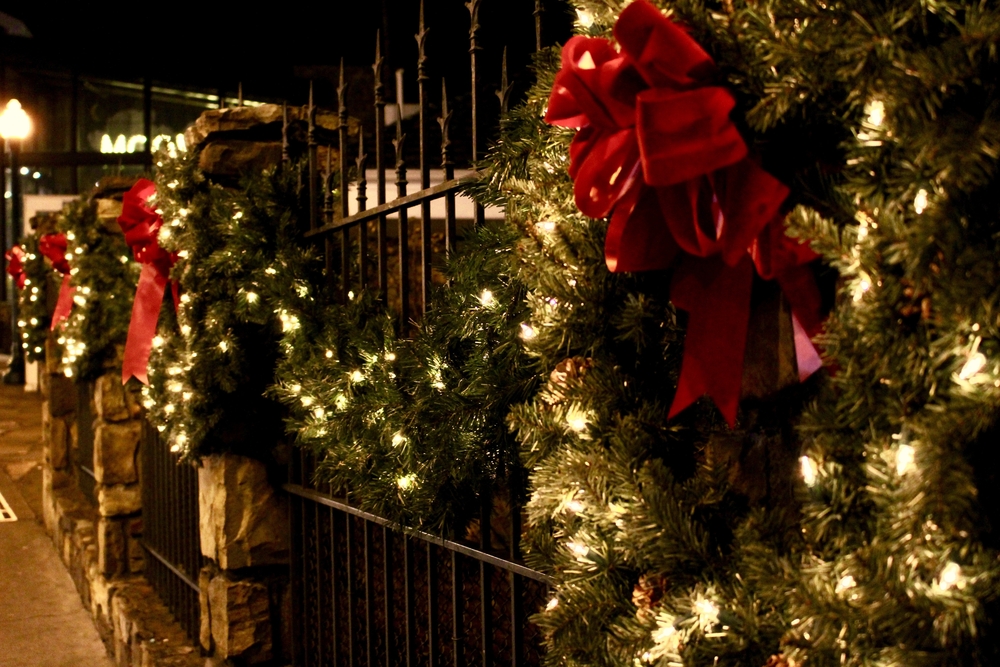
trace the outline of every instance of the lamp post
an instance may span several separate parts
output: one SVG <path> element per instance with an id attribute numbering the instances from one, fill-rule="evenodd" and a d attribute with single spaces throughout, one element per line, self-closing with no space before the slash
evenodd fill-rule
<path id="1" fill-rule="evenodd" d="M 23 225 L 23 215 L 18 157 L 22 142 L 30 133 L 32 129 L 31 120 L 17 99 L 10 99 L 0 116 L 0 136 L 10 151 L 11 187 L 11 215 L 7 232 L 7 249 L 19 242 Z M 8 370 L 3 379 L 4 384 L 25 384 L 25 366 L 23 349 L 18 330 L 18 296 L 16 287 L 11 284 L 8 293 L 11 309 L 11 330 L 12 334 L 11 359 Z"/>

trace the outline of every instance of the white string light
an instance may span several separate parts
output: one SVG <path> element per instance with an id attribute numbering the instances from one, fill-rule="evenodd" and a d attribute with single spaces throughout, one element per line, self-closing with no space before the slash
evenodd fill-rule
<path id="1" fill-rule="evenodd" d="M 957 563 L 950 561 L 942 570 L 936 582 L 938 587 L 943 590 L 964 589 L 967 584 L 967 578 L 963 573 L 961 566 Z"/>
<path id="2" fill-rule="evenodd" d="M 910 444 L 900 444 L 897 449 L 895 464 L 897 475 L 903 476 L 912 471 L 915 466 L 915 450 Z"/>
<path id="3" fill-rule="evenodd" d="M 867 123 L 873 127 L 880 127 L 883 123 L 885 119 L 885 106 L 882 101 L 877 99 L 869 102 L 865 107 L 865 112 L 867 115 Z"/>
<path id="4" fill-rule="evenodd" d="M 811 458 L 807 456 L 801 456 L 799 459 L 801 475 L 806 485 L 810 487 L 814 486 L 817 480 L 819 470 L 816 462 Z"/>
<path id="5" fill-rule="evenodd" d="M 835 593 L 839 595 L 847 591 L 856 587 L 857 585 L 856 581 L 852 575 L 846 573 L 838 582 L 835 588 Z"/>

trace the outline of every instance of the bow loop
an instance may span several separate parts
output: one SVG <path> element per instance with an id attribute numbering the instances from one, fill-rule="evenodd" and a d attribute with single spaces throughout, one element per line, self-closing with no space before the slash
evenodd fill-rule
<path id="1" fill-rule="evenodd" d="M 620 53 L 605 39 L 577 36 L 564 46 L 561 72 L 556 76 L 545 121 L 579 130 L 570 147 L 570 169 L 577 208 L 591 218 L 611 217 L 604 250 L 610 271 L 673 270 L 671 294 L 675 304 L 690 314 L 680 380 L 670 415 L 677 414 L 705 392 L 711 396 L 731 425 L 735 422 L 740 394 L 753 273 L 778 280 L 792 304 L 801 375 L 816 370 L 818 357 L 808 339 L 821 324 L 816 286 L 803 263 L 812 258 L 811 251 L 784 239 L 780 210 L 790 190 L 756 163 L 730 115 L 737 103 L 730 91 L 713 83 L 717 72 L 712 58 L 690 36 L 646 0 L 634 0 L 621 13 L 614 29 Z"/>
<path id="2" fill-rule="evenodd" d="M 747 155 L 746 145 L 729 116 L 735 105 L 735 100 L 729 92 L 719 87 L 707 87 L 679 93 L 668 89 L 652 89 L 644 91 L 637 96 L 636 113 L 636 127 L 638 143 L 646 184 L 655 187 L 671 186 L 702 176 L 743 160 Z"/>
<path id="3" fill-rule="evenodd" d="M 68 246 L 66 236 L 62 233 L 52 233 L 43 235 L 39 239 L 39 252 L 45 257 L 49 259 L 54 269 L 65 275 L 70 272 L 70 267 L 69 262 L 66 256 Z"/>
<path id="4" fill-rule="evenodd" d="M 646 81 L 650 87 L 664 87 L 676 90 L 683 90 L 709 82 L 714 76 L 716 68 L 713 60 L 683 28 L 665 17 L 660 11 L 647 2 L 634 2 L 622 11 L 614 28 L 614 34 L 622 49 Z"/>
<path id="5" fill-rule="evenodd" d="M 627 77 L 620 81 L 629 65 L 606 39 L 577 36 L 570 39 L 564 47 L 562 55 L 562 68 L 556 76 L 546 115 L 546 122 L 556 126 L 576 129 L 593 126 L 614 130 L 634 125 L 633 103 L 632 98 L 643 87 L 641 82 Z"/>
<path id="6" fill-rule="evenodd" d="M 14 280 L 17 289 L 22 290 L 25 285 L 25 281 L 27 277 L 24 271 L 24 266 L 26 257 L 24 252 L 20 245 L 13 245 L 5 254 L 7 265 L 6 271 Z"/>

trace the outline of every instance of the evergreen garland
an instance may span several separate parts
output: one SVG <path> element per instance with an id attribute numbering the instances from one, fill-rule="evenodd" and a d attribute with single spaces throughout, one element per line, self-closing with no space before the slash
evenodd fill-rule
<path id="1" fill-rule="evenodd" d="M 549 664 L 771 665 L 996 664 L 996 466 L 992 457 L 998 397 L 996 235 L 997 55 L 998 11 L 970 3 L 852 2 L 807 4 L 774 0 L 760 4 L 661 2 L 716 59 L 724 82 L 736 92 L 742 133 L 769 170 L 794 188 L 789 226 L 844 275 L 823 343 L 836 373 L 762 401 L 744 402 L 735 432 L 722 430 L 710 406 L 700 405 L 668 424 L 664 413 L 674 386 L 683 330 L 666 301 L 663 276 L 609 276 L 603 269 L 603 224 L 578 215 L 565 169 L 570 135 L 541 123 L 556 61 L 542 58 L 539 85 L 512 118 L 490 159 L 492 176 L 486 196 L 505 205 L 526 234 L 519 246 L 532 309 L 529 349 L 553 375 L 538 399 L 513 411 L 534 491 L 530 505 L 530 560 L 556 577 L 555 595 L 536 620 L 546 632 Z M 797 421 L 806 444 L 797 470 L 776 469 L 770 478 L 800 491 L 801 515 L 772 498 L 756 502 L 714 455 L 720 442 L 736 442 L 741 458 L 763 444 L 796 456 L 787 426 Z M 624 2 L 577 2 L 581 31 L 606 36 Z M 813 405 L 799 417 L 804 399 Z"/>
<path id="2" fill-rule="evenodd" d="M 165 220 L 158 239 L 162 247 L 179 254 L 171 275 L 179 287 L 179 304 L 175 310 L 168 288 L 150 361 L 150 386 L 142 390 L 149 417 L 175 452 L 188 459 L 219 451 L 231 451 L 267 460 L 282 434 L 282 415 L 279 404 L 263 395 L 272 380 L 277 359 L 280 324 L 276 303 L 285 291 L 311 290 L 310 284 L 321 282 L 314 256 L 299 248 L 299 201 L 290 170 L 274 170 L 245 180 L 239 188 L 227 189 L 208 181 L 197 168 L 196 154 L 186 153 L 162 161 L 157 176 L 156 207 Z M 290 268 L 296 279 L 283 272 Z"/>
<path id="3" fill-rule="evenodd" d="M 830 385 L 803 421 L 803 532 L 810 549 L 790 598 L 796 621 L 786 639 L 790 657 L 810 665 L 879 664 L 994 665 L 1000 660 L 997 626 L 1000 541 L 995 454 L 1000 385 L 998 334 L 1000 299 L 997 228 L 1000 115 L 998 103 L 1000 8 L 981 3 L 856 2 L 811 18 L 811 47 L 828 55 L 824 68 L 836 74 L 859 112 L 845 118 L 853 136 L 843 143 L 846 155 L 841 198 L 855 202 L 856 219 L 845 226 L 817 216 L 800 216 L 796 224 L 843 274 L 838 306 L 826 329 L 825 348 L 837 370 Z M 775 47 L 768 59 L 780 70 L 792 69 L 791 54 Z"/>
<path id="4" fill-rule="evenodd" d="M 150 386 L 143 390 L 150 418 L 174 451 L 189 460 L 214 451 L 234 451 L 263 458 L 280 438 L 281 413 L 263 391 L 287 404 L 288 432 L 318 455 L 317 479 L 350 494 L 352 502 L 401 524 L 461 537 L 487 494 L 507 491 L 507 480 L 517 462 L 515 441 L 505 422 L 510 405 L 533 395 L 536 374 L 520 345 L 526 297 L 511 260 L 514 238 L 506 225 L 487 225 L 467 236 L 461 253 L 445 269 L 451 283 L 434 295 L 428 314 L 412 338 L 398 338 L 396 318 L 375 294 L 363 291 L 344 306 L 330 302 L 320 255 L 301 239 L 304 217 L 295 180 L 296 164 L 245 180 L 238 189 L 226 189 L 206 181 L 190 154 L 161 162 L 155 204 L 165 221 L 159 243 L 179 256 L 171 276 L 180 284 L 177 313 L 167 296 L 150 363 Z"/>
<path id="5" fill-rule="evenodd" d="M 776 649 L 787 622 L 779 598 L 782 587 L 770 589 L 755 580 L 780 567 L 778 555 L 791 551 L 786 541 L 787 522 L 781 513 L 750 509 L 746 498 L 728 488 L 725 462 L 710 457 L 709 443 L 716 438 L 782 440 L 783 406 L 799 401 L 794 395 L 741 412 L 740 430 L 732 434 L 712 405 L 703 400 L 668 423 L 667 416 L 679 372 L 684 326 L 669 301 L 669 284 L 664 273 L 609 274 L 604 263 L 605 221 L 587 219 L 576 210 L 567 169 L 571 133 L 545 126 L 542 119 L 558 61 L 553 51 L 538 58 L 538 82 L 526 102 L 505 121 L 503 137 L 489 157 L 492 178 L 482 198 L 504 205 L 524 236 L 516 247 L 532 313 L 524 337 L 528 351 L 551 376 L 536 400 L 515 407 L 510 418 L 518 433 L 525 467 L 532 471 L 527 541 L 529 563 L 550 573 L 556 581 L 553 598 L 535 619 L 547 637 L 549 664 L 590 665 L 648 663 L 711 664 L 717 655 L 726 664 L 762 665 Z"/>
<path id="6" fill-rule="evenodd" d="M 57 340 L 62 350 L 61 365 L 65 374 L 80 381 L 91 381 L 119 366 L 131 316 L 132 303 L 140 268 L 134 260 L 113 218 L 98 218 L 96 202 L 81 198 L 66 205 L 57 220 L 57 229 L 66 234 L 68 254 L 72 254 L 71 269 L 72 283 L 75 287 L 73 308 L 67 321 L 59 327 Z"/>
<path id="7" fill-rule="evenodd" d="M 58 290 L 58 284 L 51 275 L 54 271 L 39 251 L 39 239 L 37 234 L 33 233 L 24 237 L 20 243 L 24 256 L 23 270 L 25 274 L 24 289 L 18 293 L 18 324 L 21 344 L 26 358 L 29 362 L 43 361 L 51 317 L 49 294 L 51 290 Z"/>
<path id="8" fill-rule="evenodd" d="M 283 356 L 275 392 L 289 407 L 289 425 L 301 445 L 310 447 L 319 455 L 318 480 L 332 484 L 338 493 L 348 493 L 353 503 L 403 525 L 461 538 L 479 512 L 482 501 L 496 491 L 510 497 L 509 477 L 518 466 L 515 441 L 504 421 L 511 405 L 528 399 L 536 390 L 536 374 L 519 341 L 526 316 L 525 291 L 511 258 L 515 238 L 506 224 L 489 223 L 465 236 L 460 251 L 444 268 L 449 283 L 435 291 L 426 314 L 411 337 L 398 337 L 396 317 L 369 292 L 361 293 L 346 306 L 332 305 L 323 309 L 285 304 L 281 310 L 284 321 Z"/>

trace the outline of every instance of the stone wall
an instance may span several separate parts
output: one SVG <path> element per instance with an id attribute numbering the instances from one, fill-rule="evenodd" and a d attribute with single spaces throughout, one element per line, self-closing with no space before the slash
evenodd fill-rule
<path id="1" fill-rule="evenodd" d="M 79 459 L 79 420 L 87 417 L 76 412 L 79 387 L 60 373 L 51 362 L 42 373 L 44 462 L 43 471 L 43 516 L 45 524 L 116 667 L 201 667 L 205 660 L 143 578 L 144 556 L 140 542 L 142 530 L 139 470 L 137 466 L 139 412 L 135 397 L 121 389 L 120 375 L 111 372 L 98 380 L 90 394 L 95 398 L 88 412 L 93 415 L 94 455 L 92 464 L 96 479 L 96 503 L 80 490 L 80 476 L 86 474 L 73 462 Z"/>
<path id="2" fill-rule="evenodd" d="M 122 387 L 119 372 L 111 371 L 92 384 L 91 401 L 95 502 L 80 491 L 79 438 L 80 429 L 77 399 L 80 388 L 49 363 L 43 376 L 43 427 L 44 439 L 43 498 L 45 523 L 117 667 L 156 665 L 286 665 L 291 596 L 288 581 L 289 543 L 286 497 L 276 489 L 272 471 L 261 461 L 233 455 L 206 456 L 198 473 L 201 550 L 209 564 L 200 571 L 201 625 L 199 647 L 190 642 L 142 577 L 145 561 L 142 546 L 141 467 L 138 460 L 143 420 L 137 394 Z"/>
<path id="3" fill-rule="evenodd" d="M 200 573 L 201 623 L 200 643 L 203 650 L 219 660 L 235 660 L 242 664 L 250 665 L 277 661 L 283 664 L 285 656 L 281 640 L 289 624 L 290 604 L 287 570 L 289 559 L 287 499 L 276 491 L 264 463 L 242 456 L 225 454 L 205 457 L 199 470 L 199 499 L 202 554 L 211 561 Z"/>

